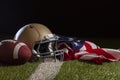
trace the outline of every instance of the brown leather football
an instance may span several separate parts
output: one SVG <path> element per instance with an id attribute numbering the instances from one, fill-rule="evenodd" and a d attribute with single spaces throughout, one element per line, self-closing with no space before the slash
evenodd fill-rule
<path id="1" fill-rule="evenodd" d="M 0 63 L 7 64 L 23 64 L 28 61 L 29 61 L 32 55 L 32 53 L 30 49 L 25 43 L 14 40 L 8 39 L 4 40 L 3 39 L 0 43 Z"/>

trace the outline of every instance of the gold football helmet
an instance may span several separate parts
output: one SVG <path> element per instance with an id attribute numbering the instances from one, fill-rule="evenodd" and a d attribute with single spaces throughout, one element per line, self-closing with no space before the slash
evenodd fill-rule
<path id="1" fill-rule="evenodd" d="M 28 24 L 19 29 L 17 33 L 16 33 L 14 38 L 15 40 L 19 40 L 25 42 L 30 48 L 31 49 L 32 49 L 35 42 L 36 41 L 38 41 L 44 39 L 44 35 L 45 36 L 49 34 L 53 34 L 52 33 L 45 25 L 36 23 L 31 23 L 29 24 Z"/>
<path id="2" fill-rule="evenodd" d="M 18 30 L 14 37 L 14 40 L 18 40 L 23 42 L 27 44 L 32 51 L 34 56 L 33 56 L 35 60 L 35 57 L 49 57 L 47 56 L 51 57 L 51 56 L 56 58 L 56 56 L 60 55 L 62 56 L 61 59 L 63 58 L 63 50 L 58 50 L 57 47 L 57 40 L 58 40 L 57 36 L 54 35 L 45 25 L 37 23 L 32 23 L 28 24 L 24 26 Z"/>

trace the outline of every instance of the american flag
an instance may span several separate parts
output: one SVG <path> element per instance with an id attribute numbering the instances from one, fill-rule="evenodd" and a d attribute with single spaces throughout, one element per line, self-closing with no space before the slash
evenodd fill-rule
<path id="1" fill-rule="evenodd" d="M 59 39 L 58 44 L 58 48 L 63 49 L 65 49 L 64 56 L 64 60 L 71 60 L 75 59 L 88 60 L 92 61 L 98 64 L 102 64 L 104 60 L 105 61 L 119 61 L 120 59 L 120 50 L 116 49 L 105 48 L 101 48 L 97 45 L 94 43 L 90 41 L 78 40 L 72 38 L 59 35 L 58 36 Z"/>

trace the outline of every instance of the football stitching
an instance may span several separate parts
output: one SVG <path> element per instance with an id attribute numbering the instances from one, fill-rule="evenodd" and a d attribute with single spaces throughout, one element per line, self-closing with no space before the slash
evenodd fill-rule
<path id="1" fill-rule="evenodd" d="M 22 46 L 27 45 L 24 43 L 18 43 L 15 47 L 13 53 L 13 59 L 18 59 L 18 55 L 19 51 Z"/>

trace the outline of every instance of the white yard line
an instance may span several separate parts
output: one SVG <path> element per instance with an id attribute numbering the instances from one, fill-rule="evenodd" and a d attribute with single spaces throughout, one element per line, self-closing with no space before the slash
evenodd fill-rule
<path id="1" fill-rule="evenodd" d="M 30 77 L 28 80 L 53 80 L 58 72 L 59 72 L 60 69 L 62 64 L 64 63 L 59 61 L 54 62 L 56 61 L 46 61 L 40 64 L 39 65 L 35 71 Z"/>

